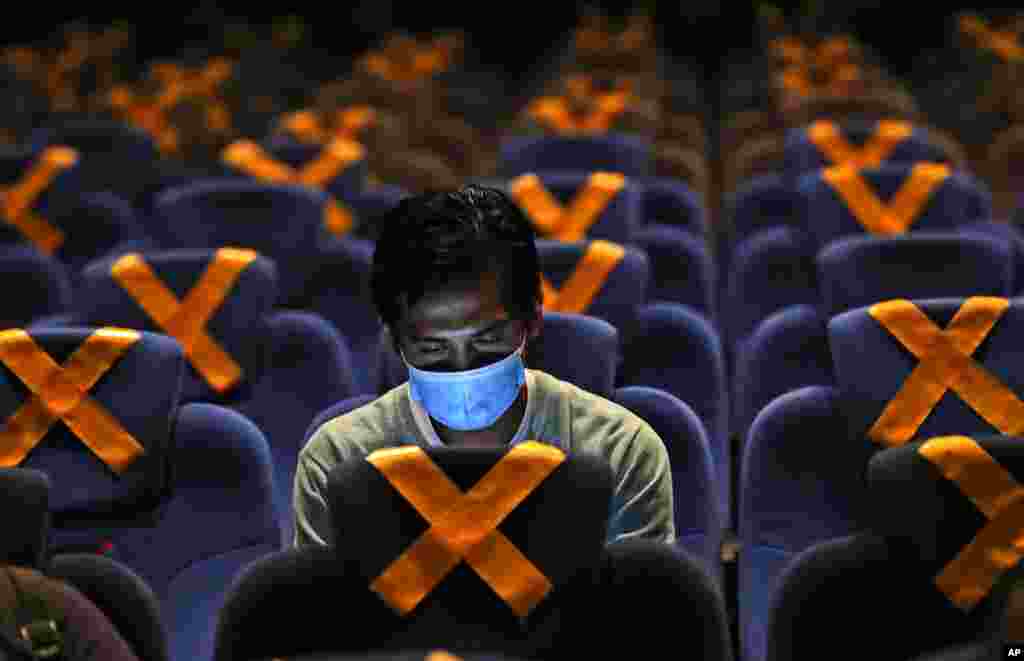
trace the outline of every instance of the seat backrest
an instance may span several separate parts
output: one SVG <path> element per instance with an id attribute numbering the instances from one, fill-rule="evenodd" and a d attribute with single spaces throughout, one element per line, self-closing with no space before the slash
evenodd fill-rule
<path id="1" fill-rule="evenodd" d="M 620 172 L 627 176 L 642 176 L 651 174 L 652 153 L 650 143 L 639 137 L 616 134 L 599 136 L 574 137 L 562 136 L 527 136 L 508 138 L 501 143 L 499 158 L 499 171 L 501 176 L 512 177 L 526 173 L 547 170 L 576 171 L 593 171 L 598 170 Z"/>
<path id="2" fill-rule="evenodd" d="M 289 184 L 270 184 L 234 179 L 212 179 L 166 190 L 156 199 L 154 213 L 173 233 L 177 248 L 203 248 L 212 249 L 229 246 L 253 249 L 279 264 L 280 287 L 283 305 L 292 296 L 299 294 L 310 276 L 308 262 L 309 255 L 314 254 L 325 235 L 324 222 L 329 205 L 327 195 L 308 188 Z"/>
<path id="3" fill-rule="evenodd" d="M 326 145 L 305 143 L 288 138 L 277 138 L 269 141 L 267 145 L 269 154 L 282 163 L 293 169 L 297 175 L 337 196 L 347 193 L 354 194 L 364 189 L 368 170 L 365 152 L 354 146 L 345 151 L 350 152 L 335 165 L 325 150 L 330 149 L 330 142 Z M 314 177 L 310 166 L 321 168 L 326 174 Z"/>
<path id="4" fill-rule="evenodd" d="M 317 256 L 310 256 L 310 260 L 316 262 L 315 272 L 300 296 L 292 300 L 298 307 L 315 312 L 332 324 L 344 336 L 352 355 L 356 385 L 360 392 L 375 392 L 379 367 L 377 357 L 382 327 L 370 288 L 370 277 L 372 270 L 373 244 L 367 240 L 344 237 L 330 241 Z"/>
<path id="5" fill-rule="evenodd" d="M 762 230 L 782 225 L 797 225 L 800 211 L 799 198 L 792 186 L 781 174 L 770 174 L 756 177 L 746 182 L 737 191 L 729 192 L 726 202 L 729 225 L 727 230 L 731 235 L 727 244 L 727 252 L 731 252 L 733 248 L 746 238 Z"/>
<path id="6" fill-rule="evenodd" d="M 1024 407 L 1019 398 L 1024 391 L 1024 373 L 1019 368 L 1020 345 L 1017 338 L 1024 314 L 1019 300 L 990 297 L 895 300 L 847 312 L 832 318 L 829 324 L 829 339 L 838 387 L 843 392 L 843 409 L 851 438 L 868 437 L 882 448 L 936 435 L 1002 432 L 1012 434 L 1024 419 L 1016 417 Z"/>
<path id="7" fill-rule="evenodd" d="M 870 169 L 860 169 L 849 166 L 836 166 L 802 176 L 796 185 L 802 207 L 800 221 L 819 249 L 836 238 L 865 233 L 891 235 L 922 230 L 946 231 L 989 218 L 991 205 L 988 194 L 974 178 L 965 173 L 951 170 L 948 166 L 930 163 L 905 164 L 889 163 Z"/>
<path id="8" fill-rule="evenodd" d="M 183 400 L 188 401 L 229 402 L 245 398 L 266 369 L 270 351 L 267 319 L 277 299 L 277 270 L 273 261 L 250 250 L 226 249 L 216 251 L 199 249 L 146 253 L 132 253 L 94 262 L 83 271 L 81 288 L 74 301 L 73 323 L 92 325 L 116 325 L 170 335 L 183 345 L 189 366 L 184 383 Z"/>
<path id="9" fill-rule="evenodd" d="M 950 162 L 951 157 L 929 141 L 927 131 L 904 121 L 869 121 L 848 119 L 839 122 L 824 120 L 819 120 L 806 127 L 789 130 L 785 147 L 785 169 L 787 176 L 795 178 L 801 174 L 844 163 L 848 163 L 861 167 L 876 167 L 884 162 L 912 163 L 917 162 Z"/>
<path id="10" fill-rule="evenodd" d="M 623 339 L 623 359 L 617 386 L 648 386 L 668 392 L 692 407 L 708 432 L 716 468 L 717 484 L 722 516 L 727 516 L 731 509 L 729 487 L 731 473 L 728 440 L 729 409 L 728 404 L 728 387 L 722 343 L 718 333 L 706 319 L 684 306 L 668 303 L 658 303 L 641 306 L 636 323 Z"/>
<path id="11" fill-rule="evenodd" d="M 73 224 L 59 222 L 59 218 L 77 199 L 83 190 L 81 155 L 75 150 L 62 145 L 36 151 L 6 150 L 0 156 L 0 185 L 4 192 L 4 203 L 0 218 L 0 244 L 31 244 L 46 255 L 55 255 L 63 249 L 67 252 L 68 233 L 75 229 Z"/>
<path id="12" fill-rule="evenodd" d="M 56 145 L 66 145 L 75 149 L 85 156 L 94 155 L 116 155 L 130 162 L 136 159 L 139 165 L 160 159 L 159 152 L 151 137 L 143 131 L 119 122 L 96 119 L 73 119 L 61 122 L 59 125 L 37 128 L 29 138 L 29 143 L 33 151 Z"/>
<path id="13" fill-rule="evenodd" d="M 993 237 L 931 232 L 890 237 L 854 236 L 832 242 L 817 255 L 818 282 L 825 314 L 832 316 L 847 310 L 894 298 L 920 299 L 942 297 L 991 296 L 1012 296 L 1014 292 L 1014 261 L 1011 247 Z"/>
<path id="14" fill-rule="evenodd" d="M 111 191 L 133 200 L 137 194 L 153 181 L 160 155 L 153 138 L 143 131 L 118 122 L 95 119 L 71 119 L 51 126 L 38 128 L 29 137 L 28 142 L 33 153 L 37 153 L 47 147 L 66 145 L 79 152 L 81 159 L 79 176 L 81 189 L 97 192 Z"/>
<path id="15" fill-rule="evenodd" d="M 68 267 L 73 277 L 77 278 L 84 267 L 91 261 L 105 257 L 115 252 L 124 252 L 151 248 L 155 244 L 140 223 L 130 202 L 111 192 L 87 193 L 67 204 L 51 215 L 55 225 L 65 230 L 66 240 L 56 254 Z"/>
<path id="16" fill-rule="evenodd" d="M 808 639 L 810 635 L 842 635 L 844 619 L 868 607 L 879 616 L 875 631 L 888 641 L 883 651 L 865 640 L 851 640 L 849 650 L 887 659 L 908 659 L 956 646 L 1000 643 L 1006 579 L 1018 574 L 1021 554 L 1005 541 L 1021 534 L 1021 519 L 1013 497 L 1024 474 L 1024 448 L 1019 437 L 986 434 L 941 436 L 915 441 L 874 454 L 867 468 L 870 529 L 850 537 L 820 544 L 799 555 L 782 579 L 780 594 L 773 607 L 768 659 L 813 659 Z M 903 621 L 899 613 L 918 613 L 911 621 Z"/>
<path id="17" fill-rule="evenodd" d="M 676 226 L 653 224 L 641 228 L 634 233 L 632 244 L 646 253 L 650 267 L 650 279 L 646 298 L 647 302 L 673 302 L 686 304 L 713 321 L 717 318 L 716 300 L 718 276 L 713 252 L 709 248 L 707 239 Z"/>
<path id="18" fill-rule="evenodd" d="M 667 392 L 643 386 L 618 388 L 611 399 L 637 415 L 650 425 L 665 444 L 672 472 L 676 544 L 704 562 L 710 575 L 720 579 L 720 548 L 725 524 L 717 508 L 717 479 L 710 438 L 703 424 L 689 405 Z"/>
<path id="19" fill-rule="evenodd" d="M 620 172 L 589 169 L 570 171 L 536 170 L 509 180 L 506 186 L 509 194 L 524 212 L 533 225 L 539 237 L 568 242 L 590 239 L 600 239 L 620 243 L 629 241 L 632 233 L 642 222 L 643 191 L 641 186 Z"/>
<path id="20" fill-rule="evenodd" d="M 51 477 L 50 507 L 56 528 L 130 519 L 155 506 L 168 489 L 172 425 L 179 405 L 184 357 L 177 343 L 161 335 L 114 328 L 54 327 L 28 330 L 14 329 L 0 332 L 0 410 L 3 420 L 3 465 L 38 469 Z M 149 386 L 138 388 L 141 379 Z"/>
<path id="21" fill-rule="evenodd" d="M 0 314 L 0 328 L 24 327 L 43 318 L 67 312 L 73 298 L 70 276 L 65 267 L 55 258 L 45 255 L 32 246 L 24 245 L 0 246 L 0 279 L 13 291 L 17 291 L 21 295 L 8 297 Z"/>
<path id="22" fill-rule="evenodd" d="M 46 473 L 33 469 L 0 467 L 0 500 L 5 507 L 7 531 L 0 543 L 0 564 L 30 567 L 43 567 L 47 559 L 47 545 L 50 520 L 49 502 L 50 480 Z"/>
<path id="23" fill-rule="evenodd" d="M 291 551 L 265 563 L 262 578 L 259 565 L 252 567 L 226 607 L 220 630 L 217 659 L 250 658 L 254 649 L 261 656 L 329 650 L 398 650 L 437 646 L 467 651 L 489 649 L 532 656 L 551 652 L 584 606 L 576 601 L 592 585 L 602 560 L 612 488 L 611 473 L 604 459 L 591 455 L 568 456 L 552 445 L 525 442 L 510 449 L 422 448 L 407 446 L 376 452 L 363 459 L 338 465 L 328 476 L 327 500 L 338 537 L 333 548 Z M 323 631 L 317 624 L 328 621 L 312 615 L 308 630 L 297 636 L 268 638 L 252 625 L 268 615 L 250 597 L 273 586 L 279 605 L 312 605 L 298 595 L 326 588 L 360 610 L 362 626 L 340 638 L 335 627 Z M 431 555 L 428 528 L 447 538 L 451 532 L 463 541 L 442 542 Z M 279 571 L 285 566 L 303 566 L 303 586 Z M 364 520 L 374 521 L 374 535 L 363 534 Z M 249 597 L 245 613 L 238 612 L 242 595 Z M 448 521 L 447 510 L 466 513 Z M 477 501 L 475 494 L 491 493 Z"/>
<path id="24" fill-rule="evenodd" d="M 639 223 L 644 224 L 662 224 L 678 226 L 691 232 L 695 235 L 702 237 L 709 234 L 707 213 L 699 196 L 685 184 L 674 179 L 659 177 L 645 177 L 638 182 L 642 188 L 643 200 Z"/>
<path id="25" fill-rule="evenodd" d="M 620 330 L 625 330 L 635 319 L 638 307 L 645 302 L 650 276 L 650 266 L 646 253 L 636 248 L 599 240 L 564 243 L 537 240 L 537 249 L 542 273 L 543 305 L 546 311 L 589 315 L 606 320 Z"/>

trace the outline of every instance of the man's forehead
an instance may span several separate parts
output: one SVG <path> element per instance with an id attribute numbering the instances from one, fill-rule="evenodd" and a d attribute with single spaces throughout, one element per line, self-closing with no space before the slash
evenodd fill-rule
<path id="1" fill-rule="evenodd" d="M 510 316 L 502 304 L 499 290 L 495 278 L 483 278 L 477 281 L 468 281 L 454 282 L 440 288 L 429 291 L 413 305 L 411 309 L 404 305 L 406 322 L 410 331 L 419 334 L 435 331 L 452 331 L 476 327 L 496 321 L 509 319 Z"/>

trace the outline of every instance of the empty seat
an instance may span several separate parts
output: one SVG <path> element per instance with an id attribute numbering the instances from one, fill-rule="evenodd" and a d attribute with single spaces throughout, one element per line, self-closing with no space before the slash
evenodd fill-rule
<path id="1" fill-rule="evenodd" d="M 183 400 L 210 402 L 229 407 L 250 418 L 268 438 L 274 462 L 281 527 L 289 540 L 291 531 L 291 486 L 298 454 L 299 434 L 317 412 L 334 402 L 354 394 L 351 365 L 344 341 L 328 323 L 310 312 L 274 311 L 277 289 L 277 271 L 271 261 L 248 250 L 222 249 L 139 254 L 135 253 L 93 263 L 83 272 L 83 285 L 68 323 L 118 326 L 168 334 L 183 345 L 189 366 L 183 381 Z"/>
<path id="2" fill-rule="evenodd" d="M 102 552 L 136 572 L 155 592 L 169 638 L 171 660 L 209 659 L 215 617 L 232 576 L 244 565 L 280 547 L 281 535 L 274 507 L 274 481 L 270 452 L 263 434 L 249 420 L 230 410 L 210 404 L 182 404 L 180 397 L 185 358 L 181 347 L 170 337 L 120 328 L 70 327 L 24 331 L 17 329 L 0 332 L 0 400 L 3 412 L 2 465 L 37 469 L 50 477 L 51 548 L 56 552 Z"/>
<path id="3" fill-rule="evenodd" d="M 797 556 L 782 578 L 772 609 L 766 659 L 810 659 L 820 657 L 820 645 L 811 641 L 843 636 L 846 652 L 882 659 L 956 658 L 965 659 L 997 658 L 1003 654 L 1004 614 L 1007 602 L 1006 579 L 1018 573 L 1020 555 L 1009 540 L 1021 533 L 1012 494 L 1020 488 L 1018 478 L 1024 465 L 1020 437 L 984 435 L 975 436 L 949 435 L 914 442 L 876 454 L 867 468 L 869 530 L 816 545 Z M 868 608 L 875 616 L 871 636 L 849 637 L 848 621 Z M 988 655 L 980 656 L 978 648 L 987 648 Z M 911 611 L 915 618 L 902 617 Z"/>
<path id="4" fill-rule="evenodd" d="M 540 659 L 624 653 L 660 649 L 662 644 L 640 642 L 614 629 L 642 625 L 678 632 L 711 659 L 730 659 L 721 597 L 709 576 L 691 559 L 668 546 L 636 540 L 604 546 L 613 486 L 608 464 L 596 456 L 567 454 L 552 445 L 529 442 L 507 449 L 481 449 L 397 447 L 337 466 L 329 475 L 326 499 L 337 528 L 335 546 L 292 549 L 252 565 L 237 583 L 220 619 L 216 660 L 229 661 L 321 652 L 388 651 L 442 647 L 457 654 L 488 650 Z M 361 627 L 341 632 L 332 622 L 337 618 L 320 605 L 326 599 L 341 599 L 361 613 Z M 443 543 L 427 558 L 428 528 L 441 534 L 442 527 L 468 541 L 453 546 Z M 364 534 L 366 520 L 373 520 L 374 535 Z M 491 494 L 481 499 L 464 497 L 465 492 Z M 460 512 L 458 521 L 448 521 L 448 511 Z"/>

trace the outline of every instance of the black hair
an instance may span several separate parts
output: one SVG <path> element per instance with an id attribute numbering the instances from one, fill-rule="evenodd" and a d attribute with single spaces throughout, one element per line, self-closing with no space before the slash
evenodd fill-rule
<path id="1" fill-rule="evenodd" d="M 455 191 L 426 193 L 406 198 L 378 220 L 379 233 L 375 246 L 370 284 L 374 303 L 383 322 L 397 343 L 403 296 L 407 306 L 411 307 L 428 292 L 444 286 L 449 283 L 477 279 L 486 274 L 496 275 L 502 304 L 514 319 L 527 320 L 535 317 L 537 304 L 542 300 L 540 270 L 533 228 L 521 209 L 502 191 L 477 185 L 468 185 Z"/>

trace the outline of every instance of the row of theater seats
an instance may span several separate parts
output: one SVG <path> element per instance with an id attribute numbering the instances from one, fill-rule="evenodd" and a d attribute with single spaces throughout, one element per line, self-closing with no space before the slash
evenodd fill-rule
<path id="1" fill-rule="evenodd" d="M 864 436 L 842 426 L 850 415 L 837 404 L 865 407 L 876 381 L 851 389 L 850 365 L 909 372 L 908 358 L 885 332 L 873 343 L 835 340 L 841 312 L 891 298 L 1016 294 L 1019 240 L 1010 226 L 993 224 L 986 193 L 951 149 L 937 149 L 929 132 L 898 122 L 836 120 L 792 128 L 786 139 L 784 167 L 739 189 L 720 224 L 714 199 L 693 182 L 651 176 L 661 155 L 648 139 L 615 134 L 512 137 L 503 146 L 492 183 L 509 189 L 538 227 L 547 286 L 545 328 L 530 364 L 627 406 L 648 420 L 669 446 L 676 492 L 676 527 L 684 547 L 721 587 L 718 551 L 724 531 L 738 525 L 741 545 L 739 601 L 743 658 L 771 657 L 785 634 L 769 632 L 771 602 L 786 595 L 781 572 L 807 545 L 869 525 L 855 480 L 875 446 L 819 444 L 806 453 L 815 424 L 838 440 Z M 174 473 L 178 499 L 164 500 L 158 525 L 125 532 L 91 524 L 59 541 L 60 548 L 108 549 L 151 583 L 168 612 L 174 658 L 203 658 L 228 576 L 289 540 L 291 474 L 306 424 L 350 409 L 404 377 L 373 315 L 364 286 L 374 230 L 368 219 L 403 195 L 397 188 L 367 186 L 365 151 L 350 139 L 332 141 L 327 148 L 280 136 L 230 144 L 202 174 L 233 179 L 195 182 L 196 172 L 165 173 L 150 135 L 92 122 L 67 122 L 33 136 L 25 153 L 12 156 L 8 185 L 21 180 L 5 210 L 18 241 L 29 232 L 72 267 L 71 305 L 28 331 L 58 361 L 91 333 L 79 327 L 111 324 L 170 334 L 183 346 L 182 403 L 182 432 L 208 436 L 222 405 L 235 410 L 235 436 L 262 431 L 267 445 L 231 468 L 200 452 Z M 26 176 L 48 146 L 78 149 L 79 167 L 60 167 L 75 159 L 53 158 L 54 188 L 66 187 L 71 205 L 120 209 L 143 229 L 123 246 L 118 232 L 98 249 L 62 246 L 64 235 L 39 230 L 42 216 L 75 240 L 80 211 L 64 213 L 44 195 L 28 206 L 43 177 Z M 122 383 L 139 416 L 163 407 L 146 402 L 136 383 L 165 378 L 137 367 Z M 930 434 L 974 432 L 972 412 L 942 424 L 945 399 L 922 428 Z M 46 441 L 80 454 L 79 441 L 58 424 Z M 20 374 L 8 365 L 11 411 L 26 397 Z M 207 524 L 222 533 L 183 549 L 181 540 Z M 230 287 L 199 286 L 222 268 L 238 276 Z M 821 415 L 817 418 L 773 418 L 787 403 Z M 936 611 L 952 641 L 967 626 L 948 613 Z M 240 485 L 248 473 L 262 476 L 220 502 L 225 480 Z M 220 519 L 191 526 L 181 513 L 201 510 Z M 923 651 L 942 642 L 923 632 L 906 650 Z M 107 475 L 89 454 L 90 479 Z M 796 630 L 797 644 L 806 644 L 806 629 Z M 281 296 L 274 297 L 273 264 Z M 908 236 L 850 237 L 865 233 Z M 145 257 L 124 259 L 134 249 Z"/>
<path id="2" fill-rule="evenodd" d="M 48 540 L 94 507 L 93 516 L 115 504 L 139 514 L 142 489 L 123 486 L 101 499 L 79 498 L 79 516 L 51 518 L 52 508 L 76 488 L 62 478 L 84 472 L 85 461 L 53 462 L 44 470 L 0 469 L 0 492 L 11 516 L 3 543 L 3 562 L 38 569 L 77 588 L 104 612 L 141 660 L 208 658 L 227 660 L 356 658 L 364 650 L 403 650 L 445 647 L 465 654 L 483 651 L 540 659 L 662 653 L 682 636 L 691 652 L 712 660 L 732 658 L 721 590 L 701 565 L 661 544 L 633 540 L 604 546 L 612 483 L 609 467 L 598 457 L 566 454 L 543 444 L 527 443 L 510 450 L 398 449 L 379 452 L 331 471 L 327 498 L 334 518 L 353 524 L 339 532 L 338 545 L 265 553 L 244 566 L 225 589 L 223 574 L 231 552 L 208 556 L 177 572 L 175 588 L 188 589 L 199 614 L 170 609 L 146 576 L 126 563 L 94 554 L 48 552 Z M 849 622 L 870 612 L 883 639 L 857 635 L 843 641 L 844 651 L 885 659 L 992 659 L 1014 635 L 1008 610 L 1021 552 L 1006 550 L 1022 532 L 1017 494 L 1023 459 L 1020 437 L 982 434 L 929 437 L 858 458 L 867 466 L 865 482 L 857 485 L 858 525 L 843 536 L 809 540 L 778 579 L 760 659 L 820 659 L 822 646 L 849 635 Z M 179 464 L 183 451 L 218 456 L 220 471 L 260 446 L 258 432 L 231 448 L 222 408 L 207 407 L 207 421 L 222 417 L 211 435 L 184 441 L 152 463 L 152 448 L 119 472 L 124 477 L 161 478 L 160 469 L 195 470 Z M 228 492 L 223 483 L 186 481 L 175 487 L 170 508 L 201 492 Z M 143 541 L 129 518 L 116 521 L 108 515 L 106 524 L 120 545 Z M 166 535 L 164 521 L 145 530 L 150 545 Z M 838 447 L 854 439 L 831 430 Z M 365 520 L 375 531 L 368 536 L 359 524 Z M 211 594 L 211 582 L 227 594 Z M 189 632 L 176 628 L 188 617 Z M 338 626 L 351 617 L 359 626 Z"/>
<path id="3" fill-rule="evenodd" d="M 638 154 L 627 138 L 528 139 L 525 150 L 509 150 L 530 162 L 516 167 L 516 157 L 507 158 L 511 173 L 533 164 L 539 175 L 528 173 L 488 183 L 506 188 L 539 228 L 541 260 L 549 286 L 544 306 L 550 311 L 588 314 L 607 320 L 623 334 L 623 350 L 650 330 L 636 313 L 645 305 L 673 306 L 680 317 L 702 337 L 697 348 L 672 363 L 691 372 L 674 374 L 645 351 L 620 360 L 620 383 L 660 386 L 694 406 L 711 434 L 722 491 L 722 508 L 729 521 L 730 437 L 741 438 L 758 410 L 785 390 L 826 377 L 827 362 L 816 357 L 781 373 L 773 367 L 793 343 L 761 329 L 762 323 L 793 304 L 832 311 L 903 293 L 918 296 L 982 294 L 1014 295 L 1018 237 L 1012 226 L 991 223 L 987 196 L 970 174 L 934 163 L 939 154 L 923 132 L 898 123 L 837 126 L 819 123 L 791 135 L 791 167 L 787 172 L 760 177 L 733 199 L 734 234 L 720 239 L 716 256 L 706 246 L 712 240 L 698 200 L 679 182 L 605 172 L 549 171 L 546 166 L 560 158 L 577 163 L 610 159 L 623 170 L 618 153 Z M 319 313 L 340 331 L 351 348 L 356 386 L 362 393 L 379 391 L 382 384 L 376 374 L 381 330 L 368 300 L 366 281 L 372 247 L 372 225 L 363 232 L 337 234 L 332 228 L 352 226 L 344 206 L 370 216 L 395 204 L 403 192 L 392 189 L 347 190 L 338 182 L 335 196 L 307 190 L 298 184 L 262 184 L 237 178 L 186 183 L 157 194 L 151 214 L 137 213 L 156 247 L 211 249 L 223 245 L 245 245 L 277 261 L 282 292 L 278 305 Z M 966 232 L 971 236 L 908 241 L 894 235 L 927 231 Z M 842 157 L 867 159 L 868 170 L 819 168 Z M 110 238 L 105 245 L 75 254 L 125 250 Z M 876 275 L 872 284 L 861 284 L 869 264 Z M 38 213 L 59 219 L 61 214 L 48 212 L 45 198 Z M 854 239 L 852 234 L 884 234 L 884 238 Z M 887 220 L 873 220 L 887 205 Z M 709 365 L 694 379 L 695 365 Z M 958 264 L 937 270 L 927 264 Z M 857 149 L 847 141 L 871 143 Z M 74 177 L 74 167 L 61 176 Z"/>

